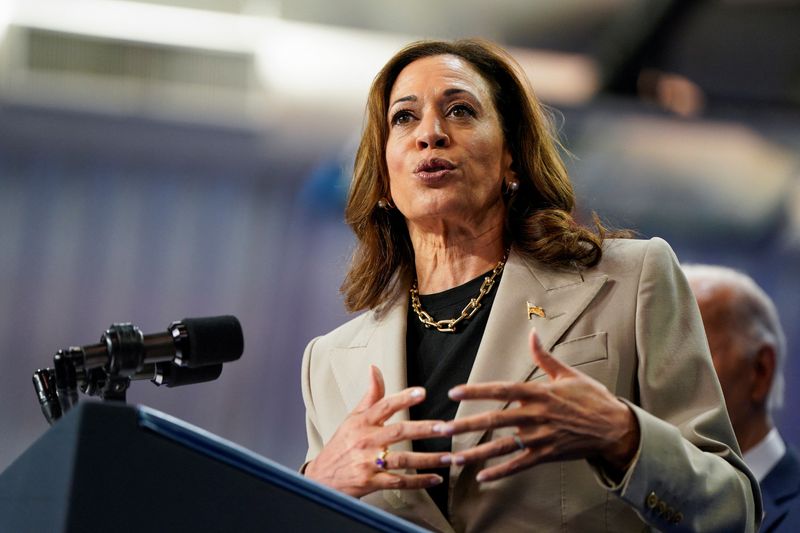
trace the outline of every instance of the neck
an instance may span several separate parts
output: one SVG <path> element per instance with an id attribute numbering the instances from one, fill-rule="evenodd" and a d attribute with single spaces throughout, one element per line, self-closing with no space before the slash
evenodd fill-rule
<path id="1" fill-rule="evenodd" d="M 766 412 L 754 417 L 741 427 L 735 428 L 735 433 L 741 449 L 742 453 L 749 451 L 765 438 L 773 426 L 771 419 Z"/>
<path id="2" fill-rule="evenodd" d="M 492 269 L 503 258 L 505 251 L 503 239 L 503 225 L 502 221 L 479 232 L 451 232 L 445 228 L 436 232 L 424 231 L 413 224 L 409 224 L 409 232 L 414 250 L 418 289 L 420 294 L 430 294 L 443 291 L 460 285 Z"/>

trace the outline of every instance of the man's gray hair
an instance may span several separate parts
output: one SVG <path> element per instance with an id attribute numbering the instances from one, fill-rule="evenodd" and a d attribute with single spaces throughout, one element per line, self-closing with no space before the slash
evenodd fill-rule
<path id="1" fill-rule="evenodd" d="M 774 302 L 748 275 L 728 267 L 709 265 L 686 265 L 682 267 L 688 279 L 695 282 L 705 284 L 710 288 L 723 287 L 729 288 L 734 295 L 731 304 L 730 314 L 733 320 L 727 324 L 729 332 L 745 343 L 749 353 L 754 355 L 761 345 L 771 345 L 776 352 L 776 367 L 768 399 L 768 408 L 771 413 L 783 406 L 784 388 L 784 376 L 783 372 L 786 355 L 786 339 Z"/>

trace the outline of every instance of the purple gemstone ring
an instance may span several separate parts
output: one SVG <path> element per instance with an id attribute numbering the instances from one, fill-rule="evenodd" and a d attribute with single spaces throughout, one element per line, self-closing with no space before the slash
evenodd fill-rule
<path id="1" fill-rule="evenodd" d="M 387 462 L 386 458 L 388 454 L 388 449 L 384 448 L 381 452 L 379 452 L 375 460 L 375 464 L 381 469 L 386 470 L 387 468 Z"/>

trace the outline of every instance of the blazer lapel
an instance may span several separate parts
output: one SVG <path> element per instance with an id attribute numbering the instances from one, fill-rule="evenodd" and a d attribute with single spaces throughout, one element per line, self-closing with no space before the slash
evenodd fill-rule
<path id="1" fill-rule="evenodd" d="M 368 368 L 370 364 L 377 366 L 383 374 L 387 396 L 407 388 L 406 353 L 406 342 L 408 299 L 400 298 L 378 318 L 372 313 L 371 322 L 356 335 L 350 344 L 336 349 L 331 353 L 331 363 L 334 376 L 348 412 L 352 411 L 367 391 L 369 380 Z M 394 490 L 384 490 L 381 495 L 391 508 L 396 510 L 413 509 L 416 519 L 422 519 L 435 529 L 441 531 L 453 531 L 446 520 L 425 490 L 406 491 Z M 412 451 L 411 441 L 401 441 L 389 447 L 391 451 Z M 395 413 L 385 424 L 389 424 L 409 419 L 408 409 Z"/>
<path id="2" fill-rule="evenodd" d="M 546 350 L 550 350 L 594 298 L 606 281 L 608 276 L 583 277 L 577 270 L 559 271 L 526 262 L 512 250 L 504 270 L 468 383 L 477 383 L 493 381 L 526 381 L 536 372 L 536 366 L 532 359 L 528 343 L 529 330 L 535 327 Z M 502 401 L 471 401 L 462 402 L 458 407 L 456 418 L 462 418 L 493 410 L 504 409 L 509 403 Z M 483 437 L 486 431 L 454 435 L 452 446 L 454 453 L 475 446 Z M 545 316 L 528 315 L 528 303 L 542 309 Z M 451 468 L 451 476 L 459 474 L 463 468 L 455 465 Z"/>
<path id="3" fill-rule="evenodd" d="M 368 389 L 369 381 L 369 364 L 374 365 L 380 369 L 384 379 L 386 394 L 393 394 L 407 387 L 406 362 L 406 328 L 407 302 L 401 299 L 386 310 L 379 320 L 373 313 L 370 323 L 359 332 L 348 346 L 339 347 L 332 353 L 331 362 L 334 377 L 338 385 L 349 413 L 354 409 Z M 408 419 L 408 410 L 396 413 L 387 423 Z"/>

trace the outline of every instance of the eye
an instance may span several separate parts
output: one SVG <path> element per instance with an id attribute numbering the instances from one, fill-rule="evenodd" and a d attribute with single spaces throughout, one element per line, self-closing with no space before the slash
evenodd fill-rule
<path id="1" fill-rule="evenodd" d="M 448 114 L 456 118 L 461 118 L 474 117 L 475 113 L 474 109 L 468 105 L 463 103 L 459 103 L 454 105 L 448 110 Z"/>
<path id="2" fill-rule="evenodd" d="M 411 112 L 407 110 L 400 110 L 393 115 L 390 121 L 391 125 L 401 125 L 409 123 L 413 118 L 413 116 Z"/>

